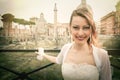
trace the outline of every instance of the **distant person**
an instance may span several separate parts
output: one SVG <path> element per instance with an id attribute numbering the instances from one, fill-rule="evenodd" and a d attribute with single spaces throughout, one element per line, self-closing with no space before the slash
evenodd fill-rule
<path id="1" fill-rule="evenodd" d="M 42 52 L 38 52 L 40 57 L 40 55 L 41 55 L 50 61 L 54 63 L 61 64 L 62 69 L 62 73 L 64 80 L 111 80 L 111 69 L 110 64 L 109 57 L 106 50 L 103 49 L 98 46 L 97 39 L 96 29 L 94 20 L 92 15 L 87 8 L 79 8 L 81 9 L 74 10 L 71 16 L 70 21 L 70 27 L 69 25 L 70 33 L 71 33 L 73 42 L 71 43 L 65 44 L 62 48 L 60 52 L 57 57 L 46 54 L 45 54 Z"/>

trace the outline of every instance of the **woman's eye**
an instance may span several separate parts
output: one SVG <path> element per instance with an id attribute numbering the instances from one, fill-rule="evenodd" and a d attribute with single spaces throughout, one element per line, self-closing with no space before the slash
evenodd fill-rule
<path id="1" fill-rule="evenodd" d="M 88 26 L 85 27 L 83 27 L 83 30 L 87 30 L 91 28 Z"/>
<path id="2" fill-rule="evenodd" d="M 74 29 L 79 29 L 79 27 L 77 26 L 73 26 Z"/>

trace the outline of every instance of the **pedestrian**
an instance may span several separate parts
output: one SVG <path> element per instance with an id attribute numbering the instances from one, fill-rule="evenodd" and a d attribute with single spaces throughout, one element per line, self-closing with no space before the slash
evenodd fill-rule
<path id="1" fill-rule="evenodd" d="M 63 46 L 60 52 L 57 57 L 46 54 L 38 52 L 40 54 L 38 55 L 42 55 L 45 58 L 54 63 L 61 64 L 61 70 L 64 80 L 111 80 L 111 70 L 109 57 L 107 51 L 98 46 L 97 37 L 96 29 L 94 20 L 92 15 L 87 8 L 80 8 L 75 10 L 74 10 L 71 16 L 70 21 L 70 27 L 69 25 L 70 33 L 71 33 L 73 42 L 66 44 Z"/>

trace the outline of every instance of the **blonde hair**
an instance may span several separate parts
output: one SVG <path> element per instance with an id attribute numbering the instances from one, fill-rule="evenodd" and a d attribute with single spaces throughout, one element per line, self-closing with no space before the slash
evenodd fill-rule
<path id="1" fill-rule="evenodd" d="M 70 26 L 73 18 L 73 16 L 80 16 L 86 19 L 92 30 L 91 36 L 88 40 L 88 42 L 87 40 L 88 44 L 92 44 L 91 43 L 96 46 L 99 46 L 97 40 L 97 36 L 95 23 L 93 17 L 93 16 L 89 11 L 87 8 L 81 8 L 74 10 L 71 16 L 70 20 L 70 24 L 69 24 Z"/>

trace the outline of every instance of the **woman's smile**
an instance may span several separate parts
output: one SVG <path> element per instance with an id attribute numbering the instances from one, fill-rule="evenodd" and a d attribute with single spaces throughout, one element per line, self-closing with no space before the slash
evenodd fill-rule
<path id="1" fill-rule="evenodd" d="M 84 37 L 76 36 L 76 37 L 79 41 L 83 41 L 86 37 Z"/>

